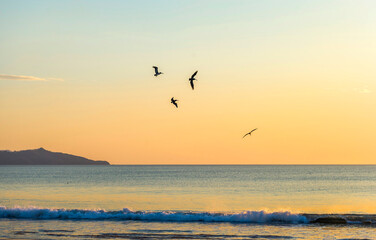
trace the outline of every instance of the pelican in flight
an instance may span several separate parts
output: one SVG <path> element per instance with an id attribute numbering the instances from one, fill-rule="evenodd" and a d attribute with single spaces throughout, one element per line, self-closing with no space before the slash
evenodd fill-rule
<path id="1" fill-rule="evenodd" d="M 256 128 L 251 131 L 247 133 L 243 136 L 243 138 L 247 136 L 247 135 L 251 135 L 253 131 L 257 130 L 257 128 Z"/>
<path id="2" fill-rule="evenodd" d="M 172 97 L 171 99 L 171 103 L 174 105 L 175 105 L 176 108 L 178 108 L 177 101 L 179 100 L 177 100 Z"/>
<path id="3" fill-rule="evenodd" d="M 155 71 L 154 77 L 155 75 L 156 77 L 161 74 L 163 74 L 163 73 L 158 71 L 158 67 L 154 66 L 153 67 Z"/>
<path id="4" fill-rule="evenodd" d="M 194 78 L 198 72 L 197 70 L 189 79 L 191 87 L 192 87 L 192 90 L 194 90 L 194 85 L 193 81 L 196 80 L 198 80 Z"/>

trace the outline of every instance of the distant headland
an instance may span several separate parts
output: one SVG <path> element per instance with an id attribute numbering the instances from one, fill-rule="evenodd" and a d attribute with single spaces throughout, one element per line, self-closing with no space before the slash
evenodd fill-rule
<path id="1" fill-rule="evenodd" d="M 43 147 L 38 149 L 27 150 L 15 151 L 0 151 L 0 165 L 110 165 L 110 163 L 106 161 L 98 161 L 90 160 L 86 158 L 69 154 L 57 152 L 53 152 L 46 150 Z"/>

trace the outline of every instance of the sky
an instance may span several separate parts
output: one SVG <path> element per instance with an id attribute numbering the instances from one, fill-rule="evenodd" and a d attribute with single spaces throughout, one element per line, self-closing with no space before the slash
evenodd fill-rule
<path id="1" fill-rule="evenodd" d="M 82 156 L 95 160 L 106 160 L 113 164 L 376 164 L 376 27 L 376 1 L 319 0 L 211 1 L 150 1 L 143 0 L 127 1 L 68 1 L 46 0 L 40 1 L 0 0 L 0 150 L 19 150 L 40 148 Z M 195 91 L 191 90 L 188 79 L 197 69 Z M 157 65 L 164 74 L 154 78 L 153 65 Z M 171 96 L 180 101 L 178 110 L 170 102 Z M 255 128 L 259 129 L 243 139 L 243 135 Z"/>

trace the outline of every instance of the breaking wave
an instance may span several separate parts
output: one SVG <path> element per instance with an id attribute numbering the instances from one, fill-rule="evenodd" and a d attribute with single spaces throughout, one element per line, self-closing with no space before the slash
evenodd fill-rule
<path id="1" fill-rule="evenodd" d="M 289 212 L 276 212 L 254 211 L 249 211 L 229 214 L 223 213 L 201 212 L 189 212 L 167 211 L 133 211 L 127 208 L 120 211 L 90 210 L 76 209 L 55 209 L 33 208 L 14 208 L 0 207 L 0 218 L 27 219 L 55 219 L 78 220 L 124 220 L 159 221 L 182 222 L 222 222 L 245 223 L 271 223 L 275 222 L 288 223 L 307 223 L 308 221 L 306 217 L 298 214 L 293 214 Z"/>
<path id="2" fill-rule="evenodd" d="M 76 209 L 57 209 L 39 208 L 31 207 L 27 208 L 19 207 L 12 208 L 0 207 L 0 218 L 16 219 L 45 220 L 122 220 L 144 221 L 177 222 L 216 222 L 239 223 L 256 223 L 263 224 L 274 223 L 297 224 L 317 223 L 320 224 L 349 224 L 353 223 L 370 224 L 376 224 L 376 215 L 337 215 L 301 214 L 295 214 L 287 211 L 281 212 L 253 211 L 246 211 L 238 213 L 225 213 L 178 211 L 133 211 L 127 208 L 117 211 L 94 210 Z"/>

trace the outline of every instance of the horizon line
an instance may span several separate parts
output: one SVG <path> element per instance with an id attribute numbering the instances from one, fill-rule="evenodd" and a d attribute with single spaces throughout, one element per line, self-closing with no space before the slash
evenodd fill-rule
<path id="1" fill-rule="evenodd" d="M 114 165 L 121 166 L 248 166 L 279 166 L 277 165 L 284 166 L 376 166 L 376 162 L 375 164 L 114 164 L 110 163 L 110 166 L 116 166 Z"/>

